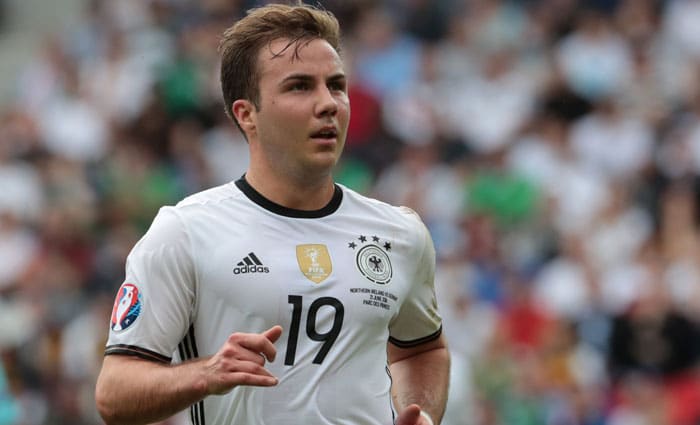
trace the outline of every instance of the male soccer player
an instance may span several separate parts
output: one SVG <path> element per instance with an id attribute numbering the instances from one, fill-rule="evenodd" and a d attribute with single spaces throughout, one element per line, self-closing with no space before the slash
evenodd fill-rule
<path id="1" fill-rule="evenodd" d="M 436 303 L 433 282 L 435 254 L 429 233 L 415 212 L 362 196 L 334 182 L 331 173 L 344 146 L 350 113 L 346 78 L 339 52 L 338 21 L 328 12 L 299 4 L 291 6 L 271 5 L 255 9 L 223 34 L 221 80 L 225 109 L 250 143 L 250 165 L 245 175 L 237 181 L 190 196 L 173 207 L 162 207 L 149 230 L 129 255 L 125 279 L 115 301 L 104 362 L 96 387 L 97 406 L 107 424 L 143 424 L 161 420 L 189 407 L 192 424 L 243 425 L 427 425 L 439 423 L 445 407 L 449 362 Z"/>

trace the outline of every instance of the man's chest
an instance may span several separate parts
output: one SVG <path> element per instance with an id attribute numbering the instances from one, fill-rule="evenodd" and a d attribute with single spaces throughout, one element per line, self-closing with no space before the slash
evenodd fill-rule
<path id="1" fill-rule="evenodd" d="M 366 324 L 378 322 L 384 326 L 398 311 L 411 286 L 416 261 L 407 254 L 406 243 L 400 237 L 383 232 L 380 226 L 362 225 L 339 227 L 329 225 L 263 225 L 225 229 L 210 234 L 210 240 L 202 240 L 196 262 L 199 295 L 207 299 L 207 305 L 218 304 L 232 310 L 254 312 L 271 322 L 292 324 L 297 316 L 304 314 L 320 322 L 328 315 L 330 322 L 340 314 Z"/>

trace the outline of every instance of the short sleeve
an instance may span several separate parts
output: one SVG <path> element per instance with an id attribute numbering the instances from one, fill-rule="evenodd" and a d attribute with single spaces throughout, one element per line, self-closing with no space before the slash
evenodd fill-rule
<path id="1" fill-rule="evenodd" d="M 110 329 L 105 355 L 117 354 L 132 355 L 155 361 L 170 363 L 172 355 L 189 328 L 193 311 L 195 296 L 195 274 L 189 238 L 184 224 L 173 207 L 162 207 L 148 231 L 134 247 L 127 258 L 125 279 L 117 293 L 110 321 Z"/>
<path id="2" fill-rule="evenodd" d="M 407 296 L 400 309 L 398 314 L 389 326 L 390 336 L 389 341 L 399 347 L 406 348 L 418 345 L 430 341 L 439 337 L 442 330 L 442 319 L 439 313 L 435 292 L 434 281 L 436 256 L 433 242 L 428 230 L 416 214 L 412 213 L 417 219 L 417 232 L 418 257 L 415 262 L 416 268 L 413 281 Z"/>

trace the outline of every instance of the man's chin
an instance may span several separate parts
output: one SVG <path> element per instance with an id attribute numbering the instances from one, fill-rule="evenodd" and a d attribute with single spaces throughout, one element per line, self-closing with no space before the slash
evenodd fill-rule
<path id="1" fill-rule="evenodd" d="M 323 178 L 331 174 L 338 161 L 338 155 L 329 154 L 325 155 L 315 155 L 303 164 L 304 169 L 303 173 L 310 177 L 313 176 L 317 178 Z"/>
<path id="2" fill-rule="evenodd" d="M 323 168 L 332 168 L 336 165 L 339 160 L 340 156 L 340 152 L 334 150 L 330 150 L 325 151 L 315 152 L 309 159 L 309 166 Z"/>

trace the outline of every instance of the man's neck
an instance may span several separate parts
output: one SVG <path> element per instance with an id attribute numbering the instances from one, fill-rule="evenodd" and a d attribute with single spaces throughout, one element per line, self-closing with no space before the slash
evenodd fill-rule
<path id="1" fill-rule="evenodd" d="M 249 170 L 245 176 L 246 181 L 258 192 L 267 199 L 275 203 L 288 208 L 307 211 L 314 211 L 324 208 L 331 200 L 333 196 L 335 188 L 332 176 L 328 176 L 320 179 L 306 179 L 282 178 L 270 175 L 262 175 L 254 170 Z"/>

